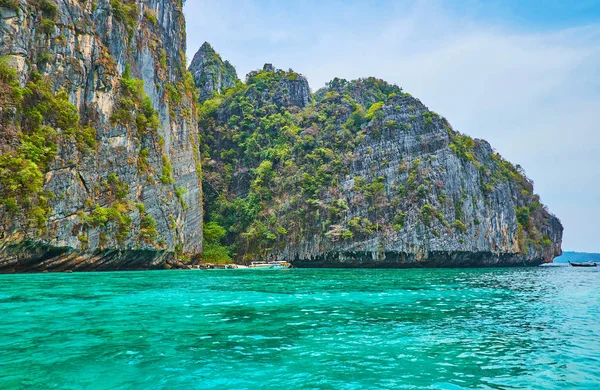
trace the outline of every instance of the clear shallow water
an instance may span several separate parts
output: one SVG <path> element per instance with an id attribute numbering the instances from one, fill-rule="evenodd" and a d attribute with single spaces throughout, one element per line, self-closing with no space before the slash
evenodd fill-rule
<path id="1" fill-rule="evenodd" d="M 508 388 L 600 388 L 600 269 L 546 268 L 445 270 L 311 270 L 256 271 L 250 270 L 136 272 L 132 273 L 0 275 L 0 389 L 27 388 L 145 389 L 150 388 L 218 389 L 237 388 L 318 388 L 322 389 L 397 388 L 415 389 Z"/>

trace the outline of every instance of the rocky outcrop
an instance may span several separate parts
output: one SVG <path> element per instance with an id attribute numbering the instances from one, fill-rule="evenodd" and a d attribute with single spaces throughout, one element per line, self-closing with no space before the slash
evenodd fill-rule
<path id="1" fill-rule="evenodd" d="M 202 102 L 212 97 L 214 94 L 223 92 L 224 89 L 235 86 L 238 80 L 237 74 L 234 67 L 227 61 L 223 61 L 220 55 L 216 53 L 209 43 L 205 42 L 195 55 L 188 69 L 194 77 L 195 83 L 200 92 L 200 101 Z"/>
<path id="2" fill-rule="evenodd" d="M 219 245 L 236 249 L 235 258 L 242 263 L 255 259 L 286 259 L 301 267 L 445 267 L 535 265 L 550 261 L 561 253 L 562 225 L 541 203 L 521 168 L 506 161 L 485 141 L 470 138 L 455 131 L 447 121 L 398 87 L 373 78 L 350 81 L 335 79 L 312 98 L 305 79 L 293 71 L 276 71 L 268 64 L 263 70 L 250 73 L 244 85 L 205 104 L 200 110 L 200 126 L 203 133 L 204 178 L 206 222 L 223 227 L 227 232 Z"/>
<path id="3" fill-rule="evenodd" d="M 0 273 L 66 272 L 71 271 L 75 272 L 108 271 L 120 270 L 125 271 L 154 270 L 190 267 L 185 260 L 177 258 L 172 252 L 152 249 L 135 249 L 129 250 L 109 249 L 99 250 L 92 253 L 80 251 L 71 247 L 59 247 L 43 244 L 38 241 L 32 242 L 24 241 L 17 244 L 4 246 L 0 250 Z"/>
<path id="4" fill-rule="evenodd" d="M 119 1 L 99 0 L 94 2 L 42 0 L 35 1 L 13 0 L 0 5 L 0 130 L 2 154 L 0 158 L 0 246 L 0 271 L 55 270 L 69 264 L 70 269 L 135 269 L 158 268 L 188 260 L 202 251 L 202 199 L 195 102 L 197 98 L 192 77 L 185 70 L 185 24 L 180 2 L 171 0 Z M 17 257 L 12 254 L 25 243 L 29 249 Z"/>
<path id="5" fill-rule="evenodd" d="M 265 64 L 262 70 L 250 72 L 246 77 L 246 84 L 251 87 L 248 91 L 249 98 L 258 105 L 272 104 L 288 108 L 293 107 L 297 107 L 301 108 L 305 107 L 311 102 L 312 98 L 308 82 L 306 78 L 290 69 L 288 72 L 276 68 L 271 64 Z"/>
<path id="6" fill-rule="evenodd" d="M 291 259 L 305 266 L 365 266 L 380 267 L 431 266 L 483 266 L 537 264 L 551 260 L 560 254 L 562 227 L 557 219 L 546 211 L 533 191 L 532 183 L 515 167 L 505 161 L 484 140 L 474 140 L 453 131 L 447 121 L 431 111 L 415 98 L 402 94 L 388 98 L 365 127 L 365 138 L 354 148 L 349 170 L 340 180 L 335 192 L 321 201 L 343 203 L 347 206 L 337 224 L 330 224 L 327 232 L 317 230 L 306 238 L 292 242 L 276 252 L 275 256 Z M 527 217 L 519 222 L 520 213 L 526 213 Z"/>

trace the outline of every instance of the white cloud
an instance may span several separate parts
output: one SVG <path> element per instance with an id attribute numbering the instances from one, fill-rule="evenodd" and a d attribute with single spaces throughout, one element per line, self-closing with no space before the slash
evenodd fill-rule
<path id="1" fill-rule="evenodd" d="M 325 6 L 314 11 L 315 18 L 280 11 L 266 11 L 246 2 L 186 5 L 190 56 L 205 39 L 235 65 L 242 75 L 268 61 L 281 68 L 291 67 L 307 76 L 315 90 L 334 77 L 354 78 L 372 75 L 400 85 L 435 111 L 448 118 L 455 128 L 472 136 L 486 139 L 503 155 L 513 162 L 521 164 L 533 180 L 543 200 L 565 225 L 564 247 L 571 250 L 600 251 L 600 138 L 596 118 L 600 110 L 600 25 L 542 32 L 518 31 L 512 28 L 486 24 L 467 16 L 458 16 L 437 3 L 419 2 L 407 9 L 391 8 L 377 15 L 368 15 L 361 9 L 344 9 L 337 15 L 327 15 L 331 10 Z"/>

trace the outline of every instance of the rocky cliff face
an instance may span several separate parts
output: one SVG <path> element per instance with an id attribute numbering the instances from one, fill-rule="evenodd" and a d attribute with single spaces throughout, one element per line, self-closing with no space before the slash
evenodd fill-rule
<path id="1" fill-rule="evenodd" d="M 181 2 L 174 0 L 102 0 L 86 2 L 71 0 L 7 0 L 0 3 L 0 192 L 0 272 L 37 270 L 84 269 L 134 269 L 163 268 L 169 264 L 179 264 L 202 250 L 202 199 L 195 101 L 197 97 L 191 76 L 185 70 L 185 28 Z"/>
<path id="2" fill-rule="evenodd" d="M 222 93 L 224 89 L 232 87 L 237 83 L 238 79 L 235 69 L 228 61 L 223 61 L 219 54 L 217 54 L 209 43 L 206 41 L 195 55 L 190 65 L 189 70 L 192 74 L 194 78 L 196 86 L 199 90 L 201 102 L 213 97 L 214 94 Z"/>
<path id="3" fill-rule="evenodd" d="M 264 69 L 248 75 L 246 82 L 204 103 L 199 110 L 204 168 L 206 224 L 223 230 L 220 241 L 212 243 L 241 261 L 260 259 L 287 259 L 302 267 L 356 267 L 475 266 L 533 265 L 551 260 L 561 253 L 562 227 L 558 219 L 546 211 L 520 167 L 508 163 L 484 141 L 470 138 L 455 131 L 447 121 L 398 87 L 373 78 L 350 81 L 335 79 L 312 97 L 305 78 L 294 72 L 277 71 L 267 64 Z"/>
<path id="4" fill-rule="evenodd" d="M 246 84 L 252 87 L 247 90 L 248 96 L 253 105 L 259 107 L 266 105 L 273 104 L 279 107 L 290 108 L 304 108 L 310 103 L 312 99 L 308 81 L 301 75 L 291 70 L 287 72 L 280 69 L 276 69 L 272 64 L 265 64 L 262 70 L 250 72 L 246 78 Z"/>

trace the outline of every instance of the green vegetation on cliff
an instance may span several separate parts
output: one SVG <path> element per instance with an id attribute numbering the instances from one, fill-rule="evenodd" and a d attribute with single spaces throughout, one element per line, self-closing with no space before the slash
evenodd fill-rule
<path id="1" fill-rule="evenodd" d="M 57 247 L 71 247 L 84 257 L 96 256 L 99 250 L 144 251 L 151 257 L 172 261 L 198 255 L 202 246 L 202 207 L 196 107 L 198 98 L 192 75 L 185 70 L 185 25 L 181 1 L 104 0 L 67 2 L 52 0 L 4 1 L 0 2 L 0 53 L 11 53 L 0 60 L 0 243 L 3 247 L 29 241 L 50 252 Z M 147 266 L 160 267 L 159 262 Z"/>
<path id="2" fill-rule="evenodd" d="M 545 232 L 552 217 L 539 206 L 539 197 L 534 195 L 531 183 L 520 170 L 504 160 L 485 143 L 452 130 L 448 122 L 396 86 L 374 78 L 351 81 L 336 78 L 312 95 L 304 78 L 296 72 L 278 70 L 267 64 L 262 70 L 251 72 L 244 83 L 240 82 L 203 103 L 199 110 L 199 120 L 202 136 L 200 143 L 204 173 L 205 224 L 222 234 L 215 243 L 232 251 L 235 259 L 247 261 L 268 257 L 299 256 L 352 249 L 381 252 L 403 240 L 414 240 L 423 246 L 429 240 L 453 241 L 448 248 L 466 248 L 471 240 L 481 234 L 482 219 L 491 228 L 493 214 L 504 211 L 494 210 L 495 196 L 509 196 L 515 208 L 506 210 L 518 220 L 518 242 L 492 242 L 491 247 L 504 245 L 503 251 L 519 251 L 525 255 L 533 247 L 531 257 L 540 256 L 544 247 L 552 244 Z M 460 182 L 447 183 L 446 176 L 450 168 L 460 175 L 474 175 L 475 188 L 460 188 Z M 384 145 L 404 145 L 402 154 L 395 153 Z M 402 251 L 413 251 L 408 242 Z"/>
<path id="3" fill-rule="evenodd" d="M 234 86 L 238 79 L 235 69 L 228 61 L 223 61 L 221 57 L 217 54 L 209 43 L 205 42 L 200 48 L 193 59 L 189 69 L 193 76 L 195 84 L 199 91 L 199 97 L 201 102 L 211 98 L 216 94 L 220 93 L 225 89 Z"/>
<path id="4" fill-rule="evenodd" d="M 12 116 L 16 125 L 8 127 L 3 142 L 6 146 L 0 156 L 0 187 L 1 203 L 10 214 L 24 212 L 29 225 L 43 228 L 51 209 L 48 206 L 48 199 L 55 195 L 43 189 L 44 175 L 57 153 L 57 144 L 72 139 L 80 150 L 85 151 L 95 148 L 95 130 L 88 126 L 81 126 L 76 108 L 69 102 L 67 94 L 63 91 L 53 94 L 49 79 L 37 73 L 33 73 L 28 84 L 23 88 L 19 87 L 15 70 L 8 66 L 8 58 L 0 58 L 0 104 L 3 114 Z"/>
<path id="5" fill-rule="evenodd" d="M 515 166 L 501 157 L 498 153 L 492 153 L 491 158 L 496 164 L 486 166 L 478 161 L 475 154 L 476 141 L 469 137 L 455 132 L 448 128 L 450 139 L 450 149 L 463 160 L 473 163 L 478 169 L 480 174 L 480 185 L 483 192 L 489 196 L 501 182 L 509 182 L 517 200 L 515 210 L 518 226 L 518 238 L 519 250 L 525 254 L 532 250 L 541 250 L 549 247 L 553 244 L 548 235 L 540 230 L 549 214 L 540 201 L 539 195 L 534 193 L 533 182 L 527 178 L 524 171 L 519 165 Z M 466 229 L 461 225 L 457 225 L 462 232 Z"/>
<path id="6" fill-rule="evenodd" d="M 201 142 L 204 164 L 207 222 L 222 226 L 228 234 L 228 242 L 236 244 L 237 253 L 251 259 L 266 255 L 274 246 L 283 245 L 289 234 L 300 234 L 303 225 L 315 218 L 321 218 L 323 227 L 340 222 L 341 211 L 346 207 L 344 200 L 332 198 L 322 202 L 334 190 L 340 174 L 347 173 L 352 150 L 356 144 L 369 130 L 360 126 L 376 120 L 346 92 L 343 96 L 336 91 L 304 109 L 293 104 L 294 97 L 284 96 L 285 84 L 298 79 L 299 74 L 292 72 L 262 70 L 250 74 L 245 85 L 240 83 L 214 98 L 205 102 L 200 109 L 200 125 L 205 130 Z M 355 92 L 365 85 L 373 86 L 365 96 L 359 96 L 366 101 L 387 97 L 386 91 L 401 93 L 400 89 L 375 79 L 366 79 L 342 87 Z M 227 120 L 219 121 L 218 117 L 225 110 L 228 114 Z M 371 184 L 374 192 L 381 191 L 381 185 Z M 285 200 L 274 198 L 285 193 Z M 278 100 L 290 106 L 277 105 Z M 345 124 L 340 131 L 339 123 Z"/>

